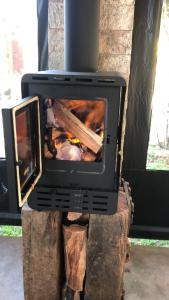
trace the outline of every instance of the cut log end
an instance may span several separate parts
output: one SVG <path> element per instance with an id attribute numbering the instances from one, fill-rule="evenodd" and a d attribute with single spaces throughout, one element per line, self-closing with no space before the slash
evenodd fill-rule
<path id="1" fill-rule="evenodd" d="M 82 215 L 82 213 L 70 212 L 68 212 L 67 217 L 68 220 L 71 221 L 78 220 Z"/>

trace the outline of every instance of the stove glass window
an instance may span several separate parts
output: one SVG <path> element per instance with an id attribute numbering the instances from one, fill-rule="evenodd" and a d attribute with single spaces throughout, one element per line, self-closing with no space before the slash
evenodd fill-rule
<path id="1" fill-rule="evenodd" d="M 30 177 L 33 173 L 34 169 L 34 161 L 32 147 L 32 143 L 30 119 L 30 112 L 29 108 L 27 108 L 17 114 L 16 117 L 16 125 L 17 145 L 18 157 L 19 165 L 20 185 L 22 189 Z"/>
<path id="2" fill-rule="evenodd" d="M 45 127 L 44 155 L 46 159 L 50 159 L 72 161 L 99 162 L 103 160 L 103 149 L 105 114 L 105 110 L 106 104 L 105 99 L 60 99 L 46 98 L 44 101 Z"/>

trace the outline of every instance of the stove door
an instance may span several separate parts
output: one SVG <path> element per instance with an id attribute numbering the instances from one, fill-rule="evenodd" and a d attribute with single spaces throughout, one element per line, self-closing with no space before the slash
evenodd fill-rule
<path id="1" fill-rule="evenodd" d="M 3 108 L 2 111 L 4 131 L 5 147 L 6 156 L 7 176 L 9 197 L 10 202 L 16 202 L 21 207 L 28 197 L 38 181 L 40 179 L 42 171 L 41 158 L 41 144 L 40 123 L 39 100 L 37 96 L 33 97 L 27 97 L 16 103 L 10 103 L 10 106 Z"/>

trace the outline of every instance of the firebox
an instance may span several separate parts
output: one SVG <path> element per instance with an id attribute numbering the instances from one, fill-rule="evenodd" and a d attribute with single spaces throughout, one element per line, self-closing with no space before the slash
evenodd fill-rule
<path id="1" fill-rule="evenodd" d="M 113 73 L 80 73 L 61 71 L 46 71 L 35 74 L 25 74 L 22 79 L 22 94 L 24 99 L 18 103 L 11 104 L 3 109 L 4 130 L 7 161 L 7 170 L 9 186 L 9 196 L 19 200 L 20 207 L 28 198 L 28 204 L 33 208 L 39 210 L 52 210 L 86 212 L 108 214 L 116 211 L 119 180 L 120 158 L 120 148 L 123 110 L 125 93 L 125 80 Z"/>

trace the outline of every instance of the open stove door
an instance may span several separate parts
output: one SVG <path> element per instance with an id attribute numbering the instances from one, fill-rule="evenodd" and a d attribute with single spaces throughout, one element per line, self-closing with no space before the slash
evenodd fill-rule
<path id="1" fill-rule="evenodd" d="M 41 144 L 40 123 L 40 119 L 39 100 L 37 96 L 32 97 L 28 97 L 16 102 L 9 101 L 2 109 L 3 124 L 4 130 L 4 134 L 6 158 L 6 164 L 8 188 L 8 195 L 10 202 L 17 203 L 17 207 L 21 207 L 27 199 L 31 192 L 34 188 L 41 176 L 42 171 L 41 156 Z"/>

